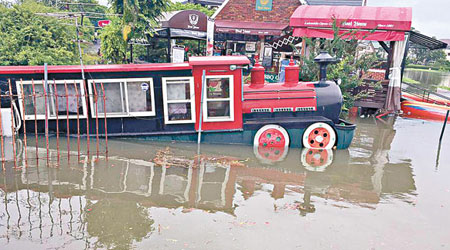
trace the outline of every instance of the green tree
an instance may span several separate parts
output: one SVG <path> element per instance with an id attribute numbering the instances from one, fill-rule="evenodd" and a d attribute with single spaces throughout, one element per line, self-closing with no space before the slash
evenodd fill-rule
<path id="1" fill-rule="evenodd" d="M 89 19 L 90 23 L 94 26 L 97 26 L 98 21 L 106 18 L 105 13 L 106 15 L 108 7 L 99 4 L 97 0 L 76 0 L 78 1 L 72 3 L 79 3 L 77 4 L 62 4 L 58 6 L 62 10 L 73 12 L 84 12 L 89 13 L 86 15 L 91 17 Z"/>
<path id="2" fill-rule="evenodd" d="M 215 10 L 215 9 L 210 8 L 203 6 L 199 4 L 190 3 L 186 3 L 176 2 L 169 5 L 168 11 L 190 10 L 196 10 L 204 13 L 209 17 L 210 17 L 214 14 Z"/>
<path id="3" fill-rule="evenodd" d="M 410 53 L 409 60 L 415 64 L 427 65 L 431 65 L 441 60 L 445 60 L 446 58 L 445 52 L 441 49 L 437 50 L 431 50 L 427 48 L 420 47 L 416 47 L 411 49 L 412 53 Z"/>
<path id="4" fill-rule="evenodd" d="M 55 12 L 57 10 L 32 1 L 27 1 L 20 4 L 15 4 L 11 6 L 0 5 L 0 37 L 4 38 L 0 40 L 0 65 L 40 65 L 47 63 L 52 65 L 65 64 L 75 64 L 78 60 L 75 39 L 75 27 L 63 24 L 59 19 L 36 15 L 36 13 Z"/>
<path id="5" fill-rule="evenodd" d="M 329 40 L 323 39 L 314 39 L 304 38 L 309 49 L 309 55 L 300 58 L 303 63 L 301 67 L 301 80 L 306 81 L 317 81 L 319 77 L 319 66 L 314 62 L 314 58 L 322 51 L 326 51 L 331 55 L 341 60 L 338 63 L 330 65 L 328 69 L 328 79 L 337 80 L 341 82 L 340 86 L 344 99 L 344 109 L 352 107 L 354 100 L 358 98 L 361 95 L 355 96 L 353 95 L 352 90 L 361 85 L 362 85 L 363 81 L 362 77 L 364 72 L 376 65 L 377 57 L 375 53 L 373 54 L 358 53 L 358 41 L 353 35 L 356 31 L 346 33 L 339 35 L 339 30 L 335 22 L 334 25 L 334 38 Z M 343 39 L 344 36 L 350 36 L 350 39 Z"/>
<path id="6" fill-rule="evenodd" d="M 101 51 L 102 55 L 108 62 L 115 63 L 124 63 L 126 59 L 127 45 L 127 41 L 123 39 L 123 27 L 119 18 L 111 18 L 111 23 L 104 28 L 102 30 L 100 34 L 101 44 Z"/>
<path id="7" fill-rule="evenodd" d="M 169 6 L 171 0 L 111 0 L 111 8 L 114 13 L 122 15 L 122 24 L 131 26 L 132 30 L 138 33 L 150 30 L 158 24 L 157 19 Z"/>

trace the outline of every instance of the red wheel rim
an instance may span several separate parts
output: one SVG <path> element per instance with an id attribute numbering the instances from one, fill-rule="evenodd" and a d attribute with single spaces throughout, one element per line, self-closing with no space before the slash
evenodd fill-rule
<path id="1" fill-rule="evenodd" d="M 318 127 L 311 131 L 308 136 L 308 142 L 311 148 L 325 148 L 330 142 L 330 133 L 326 128 Z"/>
<path id="2" fill-rule="evenodd" d="M 266 130 L 259 136 L 258 141 L 258 145 L 264 147 L 284 147 L 286 143 L 286 139 L 282 132 L 277 129 L 271 128 Z"/>
<path id="3" fill-rule="evenodd" d="M 305 160 L 310 166 L 315 168 L 320 167 L 328 163 L 328 152 L 327 150 L 315 149 L 309 149 L 306 155 Z"/>
<path id="4" fill-rule="evenodd" d="M 285 155 L 285 150 L 287 150 L 287 148 L 285 147 L 268 147 L 258 146 L 258 148 L 257 152 L 261 159 L 267 160 L 271 162 L 276 162 L 283 158 Z"/>

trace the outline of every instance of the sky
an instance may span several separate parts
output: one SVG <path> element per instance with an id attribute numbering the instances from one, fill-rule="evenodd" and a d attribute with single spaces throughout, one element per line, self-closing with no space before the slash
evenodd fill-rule
<path id="1" fill-rule="evenodd" d="M 418 30 L 423 34 L 441 39 L 450 39 L 450 0 L 367 0 L 367 6 L 384 6 L 407 7 L 412 7 L 412 16 L 413 14 L 412 26 Z"/>

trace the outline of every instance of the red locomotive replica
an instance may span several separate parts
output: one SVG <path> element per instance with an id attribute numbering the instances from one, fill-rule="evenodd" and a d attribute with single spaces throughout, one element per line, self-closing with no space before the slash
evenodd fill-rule
<path id="1" fill-rule="evenodd" d="M 343 98 L 339 87 L 335 82 L 326 80 L 326 66 L 334 60 L 324 52 L 315 59 L 321 68 L 321 79 L 316 82 L 298 82 L 299 68 L 292 63 L 286 69 L 286 81 L 282 83 L 264 83 L 264 69 L 257 63 L 252 70 L 252 79 L 250 84 L 243 84 L 243 70 L 250 62 L 246 56 L 190 57 L 188 63 L 175 63 L 128 65 L 89 65 L 82 68 L 88 79 L 82 79 L 81 66 L 50 66 L 46 69 L 42 66 L 14 66 L 0 67 L 0 78 L 2 90 L 6 91 L 10 84 L 12 88 L 13 104 L 21 108 L 15 112 L 25 126 L 14 129 L 23 132 L 25 127 L 28 133 L 58 132 L 68 134 L 79 134 L 107 136 L 137 136 L 147 139 L 165 141 L 199 141 L 207 143 L 243 144 L 259 146 L 260 150 L 269 154 L 283 151 L 272 149 L 291 147 L 305 147 L 317 149 L 346 148 L 350 146 L 356 126 L 339 119 Z M 10 107 L 9 98 L 3 98 L 2 107 Z"/>

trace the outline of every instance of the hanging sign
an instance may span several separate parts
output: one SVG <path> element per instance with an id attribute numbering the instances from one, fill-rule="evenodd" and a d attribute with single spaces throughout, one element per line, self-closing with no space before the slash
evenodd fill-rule
<path id="1" fill-rule="evenodd" d="M 272 11 L 272 0 L 256 0 L 256 10 L 259 11 Z"/>
<path id="2" fill-rule="evenodd" d="M 207 39 L 206 54 L 207 56 L 211 56 L 213 55 L 214 47 L 214 20 L 210 19 L 208 19 L 207 22 Z"/>
<path id="3" fill-rule="evenodd" d="M 184 61 L 185 49 L 182 47 L 176 46 L 172 48 L 172 63 L 183 63 Z"/>
<path id="4" fill-rule="evenodd" d="M 273 60 L 273 56 L 272 49 L 271 47 L 265 47 L 264 50 L 263 57 L 262 66 L 266 68 L 272 67 Z"/>

